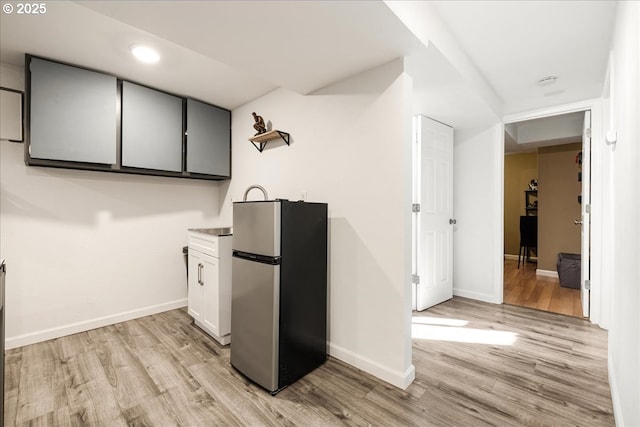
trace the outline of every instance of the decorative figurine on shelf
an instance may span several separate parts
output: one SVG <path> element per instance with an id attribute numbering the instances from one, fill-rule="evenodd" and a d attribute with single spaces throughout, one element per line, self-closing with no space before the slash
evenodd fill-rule
<path id="1" fill-rule="evenodd" d="M 538 188 L 538 181 L 534 179 L 530 181 L 529 186 L 530 190 L 537 190 Z"/>
<path id="2" fill-rule="evenodd" d="M 257 133 L 253 136 L 257 136 L 266 132 L 266 126 L 263 118 L 255 113 L 254 111 L 252 114 L 255 121 L 255 122 L 253 126 Z"/>

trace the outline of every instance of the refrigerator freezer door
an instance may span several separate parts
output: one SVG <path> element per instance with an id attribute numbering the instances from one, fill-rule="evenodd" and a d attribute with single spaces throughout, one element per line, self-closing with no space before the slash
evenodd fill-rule
<path id="1" fill-rule="evenodd" d="M 232 309 L 231 334 L 233 338 L 231 346 L 231 364 L 246 376 L 269 391 L 278 390 L 279 299 L 280 266 L 251 261 L 243 258 L 233 257 L 232 280 Z"/>
<path id="2" fill-rule="evenodd" d="M 233 205 L 233 249 L 239 251 L 243 252 L 275 257 L 280 255 L 280 234 L 281 203 L 278 201 L 263 201 L 261 202 L 235 202 Z"/>

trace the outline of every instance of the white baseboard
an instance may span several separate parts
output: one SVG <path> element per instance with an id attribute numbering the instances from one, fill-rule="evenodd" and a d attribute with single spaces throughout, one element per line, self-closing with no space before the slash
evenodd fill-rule
<path id="1" fill-rule="evenodd" d="M 391 369 L 360 355 L 335 344 L 329 342 L 329 355 L 351 365 L 395 386 L 404 390 L 412 383 L 415 378 L 415 367 L 412 365 L 404 372 Z"/>
<path id="2" fill-rule="evenodd" d="M 179 308 L 187 306 L 187 298 L 161 304 L 145 307 L 116 314 L 88 320 L 44 330 L 6 338 L 5 344 L 7 350 L 61 337 L 102 327 L 125 321 Z"/>
<path id="3" fill-rule="evenodd" d="M 536 269 L 536 275 L 539 276 L 549 277 L 554 278 L 558 278 L 558 274 L 557 271 L 553 271 L 547 270 Z"/>
<path id="4" fill-rule="evenodd" d="M 608 358 L 608 376 L 611 394 L 614 417 L 615 422 L 616 426 L 625 426 L 623 415 L 617 383 L 616 378 L 614 367 L 612 361 L 611 351 L 609 349 Z"/>
<path id="5" fill-rule="evenodd" d="M 499 304 L 503 301 L 496 301 L 495 295 L 476 292 L 460 289 L 454 287 L 453 291 L 453 295 L 471 299 L 478 300 L 484 302 L 495 304 Z"/>

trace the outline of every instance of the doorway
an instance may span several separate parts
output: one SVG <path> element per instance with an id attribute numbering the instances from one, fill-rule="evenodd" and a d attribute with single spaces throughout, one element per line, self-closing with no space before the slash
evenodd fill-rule
<path id="1" fill-rule="evenodd" d="M 504 192 L 504 219 L 503 302 L 579 317 L 588 317 L 589 301 L 589 280 L 590 240 L 589 235 L 590 173 L 590 110 L 513 122 L 505 124 Z"/>

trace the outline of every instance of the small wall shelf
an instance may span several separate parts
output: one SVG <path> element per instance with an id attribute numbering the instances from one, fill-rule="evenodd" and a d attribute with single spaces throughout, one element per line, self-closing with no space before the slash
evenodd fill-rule
<path id="1" fill-rule="evenodd" d="M 290 145 L 290 134 L 286 132 L 278 130 L 274 130 L 249 138 L 249 140 L 256 148 L 260 152 L 262 152 L 266 146 L 268 142 L 281 138 L 287 145 Z"/>

